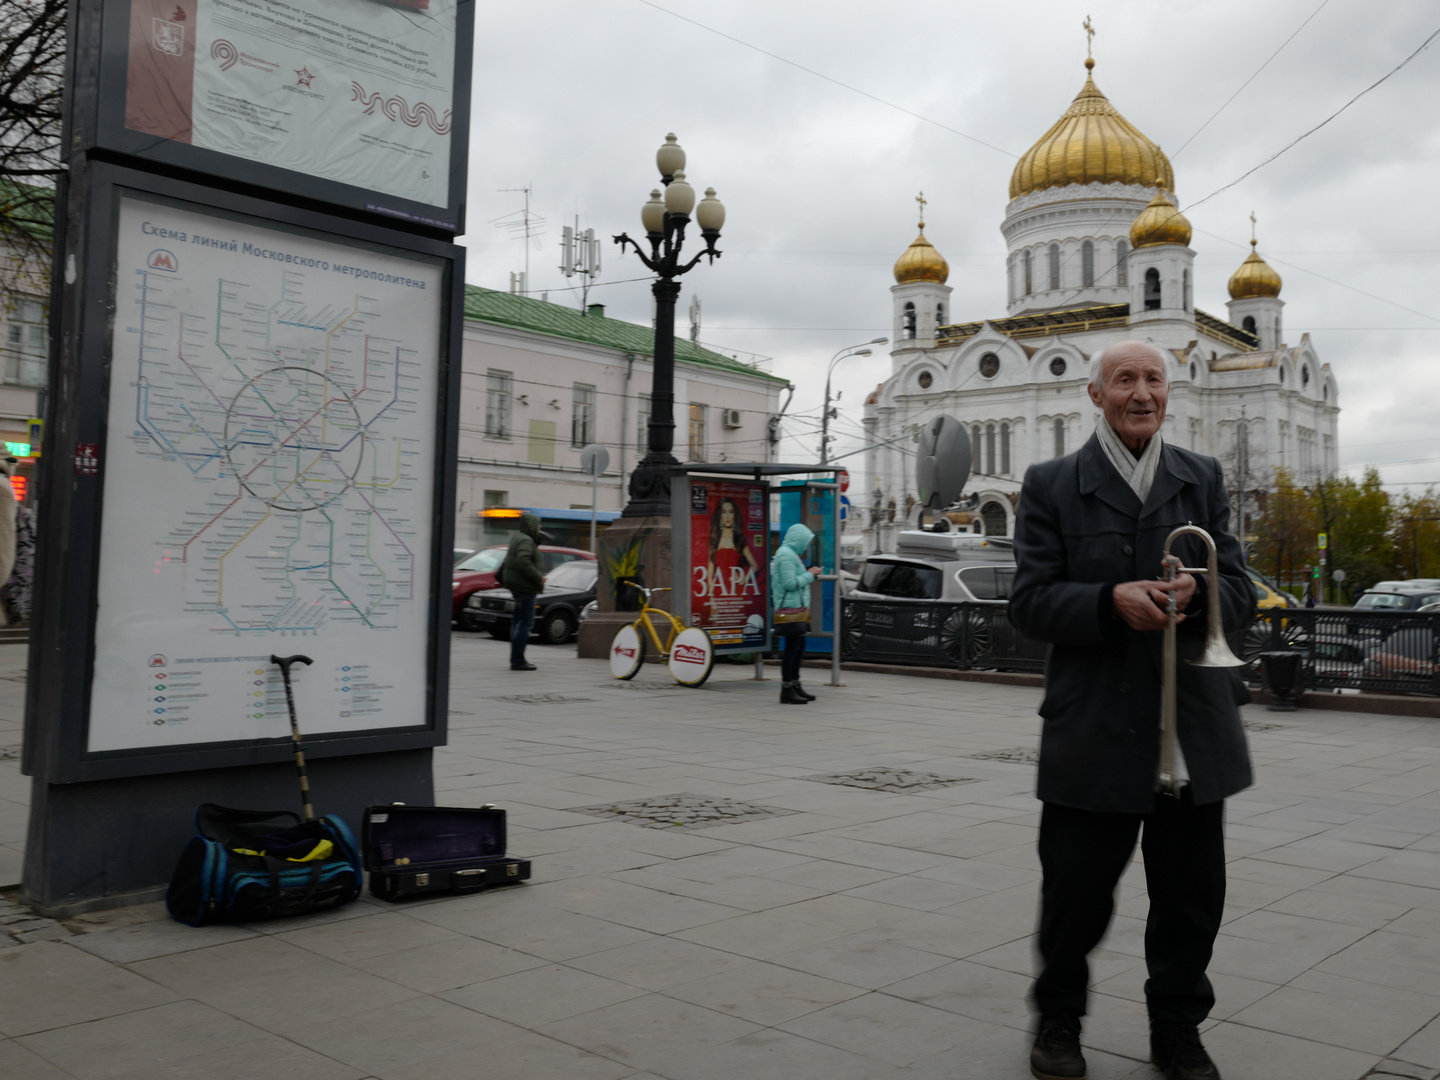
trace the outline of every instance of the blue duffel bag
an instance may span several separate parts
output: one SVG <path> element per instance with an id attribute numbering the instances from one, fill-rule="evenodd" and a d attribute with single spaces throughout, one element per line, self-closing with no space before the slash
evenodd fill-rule
<path id="1" fill-rule="evenodd" d="M 360 893 L 363 879 L 361 859 L 352 832 L 338 815 L 331 814 L 308 822 L 288 811 L 246 811 L 203 803 L 195 814 L 198 835 L 189 842 L 178 862 L 167 893 L 167 908 L 174 919 L 191 926 L 219 923 L 237 923 L 323 911 L 352 902 Z"/>

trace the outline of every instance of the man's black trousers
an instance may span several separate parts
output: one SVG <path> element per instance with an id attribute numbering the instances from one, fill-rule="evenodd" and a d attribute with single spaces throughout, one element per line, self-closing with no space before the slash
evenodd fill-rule
<path id="1" fill-rule="evenodd" d="M 1224 802 L 1195 806 L 1186 786 L 1178 798 L 1158 795 L 1151 814 L 1104 813 L 1044 803 L 1039 832 L 1039 854 L 1043 872 L 1039 942 L 1042 970 L 1031 990 L 1032 1003 L 1043 1017 L 1063 1011 L 1085 1014 L 1089 979 L 1087 955 L 1097 946 L 1111 921 L 1116 885 L 1132 854 L 1140 832 L 1150 905 L 1144 941 L 1149 974 L 1145 989 L 1150 1020 L 1154 1022 L 1199 1025 L 1214 1005 L 1213 991 L 1205 973 L 1221 921 L 1225 894 Z"/>

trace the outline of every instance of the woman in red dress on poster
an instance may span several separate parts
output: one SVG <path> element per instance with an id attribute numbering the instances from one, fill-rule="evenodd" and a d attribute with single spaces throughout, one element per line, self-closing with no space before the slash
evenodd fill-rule
<path id="1" fill-rule="evenodd" d="M 756 560 L 747 542 L 740 521 L 738 508 L 731 498 L 723 498 L 712 515 L 709 564 L 707 568 L 707 587 L 711 626 L 722 612 L 715 603 L 717 597 L 737 597 L 742 595 L 746 582 L 752 580 L 757 567 Z"/>

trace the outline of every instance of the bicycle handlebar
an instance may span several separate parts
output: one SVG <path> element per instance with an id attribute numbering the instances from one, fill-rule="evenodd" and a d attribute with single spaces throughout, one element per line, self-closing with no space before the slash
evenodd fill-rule
<path id="1" fill-rule="evenodd" d="M 633 586 L 643 593 L 648 600 L 653 593 L 672 591 L 671 587 L 646 587 L 637 585 L 632 583 Z"/>

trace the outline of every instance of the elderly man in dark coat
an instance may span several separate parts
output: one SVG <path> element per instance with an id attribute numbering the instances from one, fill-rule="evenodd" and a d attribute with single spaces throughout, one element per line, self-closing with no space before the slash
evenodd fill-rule
<path id="1" fill-rule="evenodd" d="M 1219 604 L 1227 634 L 1248 625 L 1254 602 L 1237 539 L 1229 532 L 1229 505 L 1218 461 L 1164 442 L 1161 435 L 1169 388 L 1165 356 L 1149 344 L 1130 340 L 1108 347 L 1095 359 L 1089 393 L 1104 415 L 1091 439 L 1076 453 L 1029 468 L 1019 500 L 1014 545 L 1018 567 L 1010 605 L 1011 623 L 1027 636 L 1049 642 L 1037 795 L 1043 802 L 1038 844 L 1043 875 L 1038 943 L 1042 969 L 1030 994 L 1041 1021 L 1031 1055 L 1032 1073 L 1043 1080 L 1072 1080 L 1086 1075 L 1078 1037 L 1087 1001 L 1088 955 L 1105 933 L 1113 911 L 1114 890 L 1140 835 L 1150 902 L 1145 939 L 1151 1057 L 1169 1080 L 1219 1080 L 1196 1031 L 1215 1003 L 1206 971 L 1221 920 L 1225 892 L 1224 799 L 1253 782 L 1238 704 L 1249 699 L 1234 669 L 1192 667 L 1183 662 L 1202 650 L 1207 606 Z M 1171 590 L 1182 613 L 1178 631 L 1178 796 L 1158 794 L 1163 636 Z M 1218 582 L 1182 573 L 1171 583 L 1161 580 L 1163 544 L 1172 530 L 1189 522 L 1208 530 L 1219 548 Z M 1204 541 L 1185 535 L 1171 547 L 1185 566 L 1205 565 Z"/>

